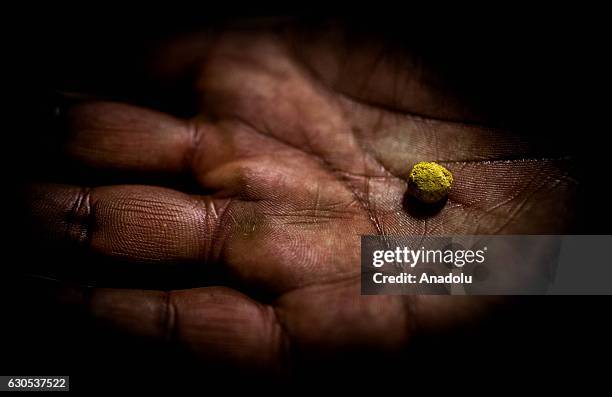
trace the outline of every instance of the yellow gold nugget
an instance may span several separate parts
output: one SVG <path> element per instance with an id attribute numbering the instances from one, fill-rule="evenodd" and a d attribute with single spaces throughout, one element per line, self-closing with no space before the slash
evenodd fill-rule
<path id="1" fill-rule="evenodd" d="M 450 171 L 435 162 L 418 162 L 412 169 L 409 175 L 408 191 L 413 196 L 422 202 L 430 204 L 440 201 L 447 196 L 451 188 L 453 181 L 453 177 Z"/>

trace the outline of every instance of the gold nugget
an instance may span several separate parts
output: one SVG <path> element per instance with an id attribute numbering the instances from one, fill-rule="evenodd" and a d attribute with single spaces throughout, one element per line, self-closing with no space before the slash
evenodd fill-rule
<path id="1" fill-rule="evenodd" d="M 409 175 L 409 180 L 408 187 L 409 193 L 420 201 L 429 204 L 435 203 L 441 200 L 447 196 L 451 188 L 453 181 L 453 177 L 450 171 L 435 162 L 418 162 L 412 169 Z"/>

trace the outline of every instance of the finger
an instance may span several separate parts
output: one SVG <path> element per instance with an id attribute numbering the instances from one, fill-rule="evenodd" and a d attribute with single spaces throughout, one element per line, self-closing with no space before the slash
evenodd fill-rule
<path id="1" fill-rule="evenodd" d="M 172 173 L 177 174 L 187 172 L 191 169 L 191 160 L 200 130 L 192 123 L 166 114 L 132 105 L 113 102 L 91 101 L 77 104 L 67 109 L 65 116 L 68 137 L 64 147 L 66 155 L 76 162 L 96 169 Z"/>
<path id="2" fill-rule="evenodd" d="M 120 103 L 98 101 L 81 103 L 70 108 L 66 116 L 69 136 L 64 147 L 66 155 L 78 166 L 84 166 L 95 171 L 101 171 L 120 181 L 132 181 L 149 182 L 141 179 L 144 175 L 159 181 L 166 177 L 185 177 L 197 182 L 205 188 L 216 188 L 206 185 L 204 175 L 231 161 L 288 150 L 283 145 L 263 135 L 254 133 L 251 127 L 235 120 L 219 121 L 213 124 L 200 119 L 183 120 L 156 111 Z M 178 178 L 169 180 L 176 183 Z"/>
<path id="3" fill-rule="evenodd" d="M 63 185 L 42 184 L 30 186 L 27 199 L 31 216 L 32 230 L 44 241 L 76 244 L 95 253 L 114 258 L 141 263 L 207 262 L 216 243 L 215 237 L 218 231 L 220 218 L 227 205 L 228 200 L 203 197 L 195 198 L 173 190 L 158 187 L 129 185 L 88 188 Z"/>
<path id="4" fill-rule="evenodd" d="M 280 370 L 283 365 L 287 348 L 287 339 L 272 307 L 260 304 L 239 292 L 223 287 L 204 288 L 167 292 L 157 291 L 112 289 L 94 289 L 85 303 L 94 319 L 117 330 L 140 337 L 179 345 L 211 365 L 250 369 L 256 368 Z"/>

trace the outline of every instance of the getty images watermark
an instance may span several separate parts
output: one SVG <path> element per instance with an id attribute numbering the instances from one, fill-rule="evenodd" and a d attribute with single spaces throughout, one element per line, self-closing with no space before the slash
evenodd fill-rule
<path id="1" fill-rule="evenodd" d="M 403 270 L 407 267 L 412 269 L 418 265 L 429 264 L 442 264 L 451 265 L 457 268 L 461 268 L 468 264 L 476 263 L 481 264 L 485 262 L 485 253 L 488 249 L 486 246 L 478 250 L 455 249 L 451 246 L 446 249 L 425 249 L 425 246 L 418 249 L 412 249 L 405 246 L 401 247 L 397 246 L 392 250 L 374 250 L 372 264 L 375 268 L 379 268 L 386 264 L 390 264 L 399 265 Z M 416 283 L 427 284 L 431 283 L 435 284 L 440 283 L 449 284 L 466 283 L 471 284 L 473 281 L 473 275 L 465 275 L 462 271 L 458 274 L 454 274 L 450 270 L 447 275 L 429 274 L 426 272 L 421 272 L 419 277 L 412 273 L 403 271 L 396 275 L 386 275 L 381 272 L 374 273 L 373 278 L 374 283 L 378 284 L 391 283 L 407 283 L 412 284 Z"/>
<path id="2" fill-rule="evenodd" d="M 612 294 L 612 267 L 608 265 L 609 260 L 606 250 L 612 243 L 612 236 L 490 235 L 474 235 L 470 236 L 363 236 L 361 242 L 361 284 L 362 294 L 407 294 L 498 295 L 550 294 Z"/>

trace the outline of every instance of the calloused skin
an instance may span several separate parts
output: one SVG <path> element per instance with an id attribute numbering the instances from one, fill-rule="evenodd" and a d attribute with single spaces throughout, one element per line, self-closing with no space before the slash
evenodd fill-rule
<path id="1" fill-rule="evenodd" d="M 436 85 L 419 64 L 400 54 L 394 55 L 374 40 L 350 46 L 342 31 L 334 30 L 308 35 L 229 30 L 217 35 L 193 35 L 179 38 L 160 48 L 150 68 L 169 85 L 189 71 L 198 94 L 200 114 L 187 120 L 132 104 L 104 101 L 85 101 L 68 109 L 70 136 L 64 151 L 70 159 L 99 173 L 137 172 L 154 178 L 159 174 L 192 178 L 203 194 L 188 193 L 161 186 L 130 184 L 98 186 L 37 183 L 30 188 L 31 213 L 50 240 L 71 240 L 104 257 L 145 264 L 184 264 L 221 268 L 228 276 L 228 285 L 168 291 L 93 287 L 85 306 L 94 318 L 123 332 L 180 345 L 208 362 L 247 368 L 284 369 L 309 354 L 334 354 L 368 348 L 386 352 L 400 352 L 417 335 L 451 328 L 480 318 L 496 308 L 500 298 L 436 296 L 360 296 L 360 235 L 379 235 L 563 233 L 576 185 L 568 171 L 569 158 L 539 155 L 524 138 L 505 130 L 480 126 L 478 115 Z M 437 161 L 453 172 L 455 182 L 446 204 L 439 212 L 420 217 L 405 206 L 406 179 L 412 165 L 420 161 Z M 261 302 L 252 291 L 271 297 Z"/>

